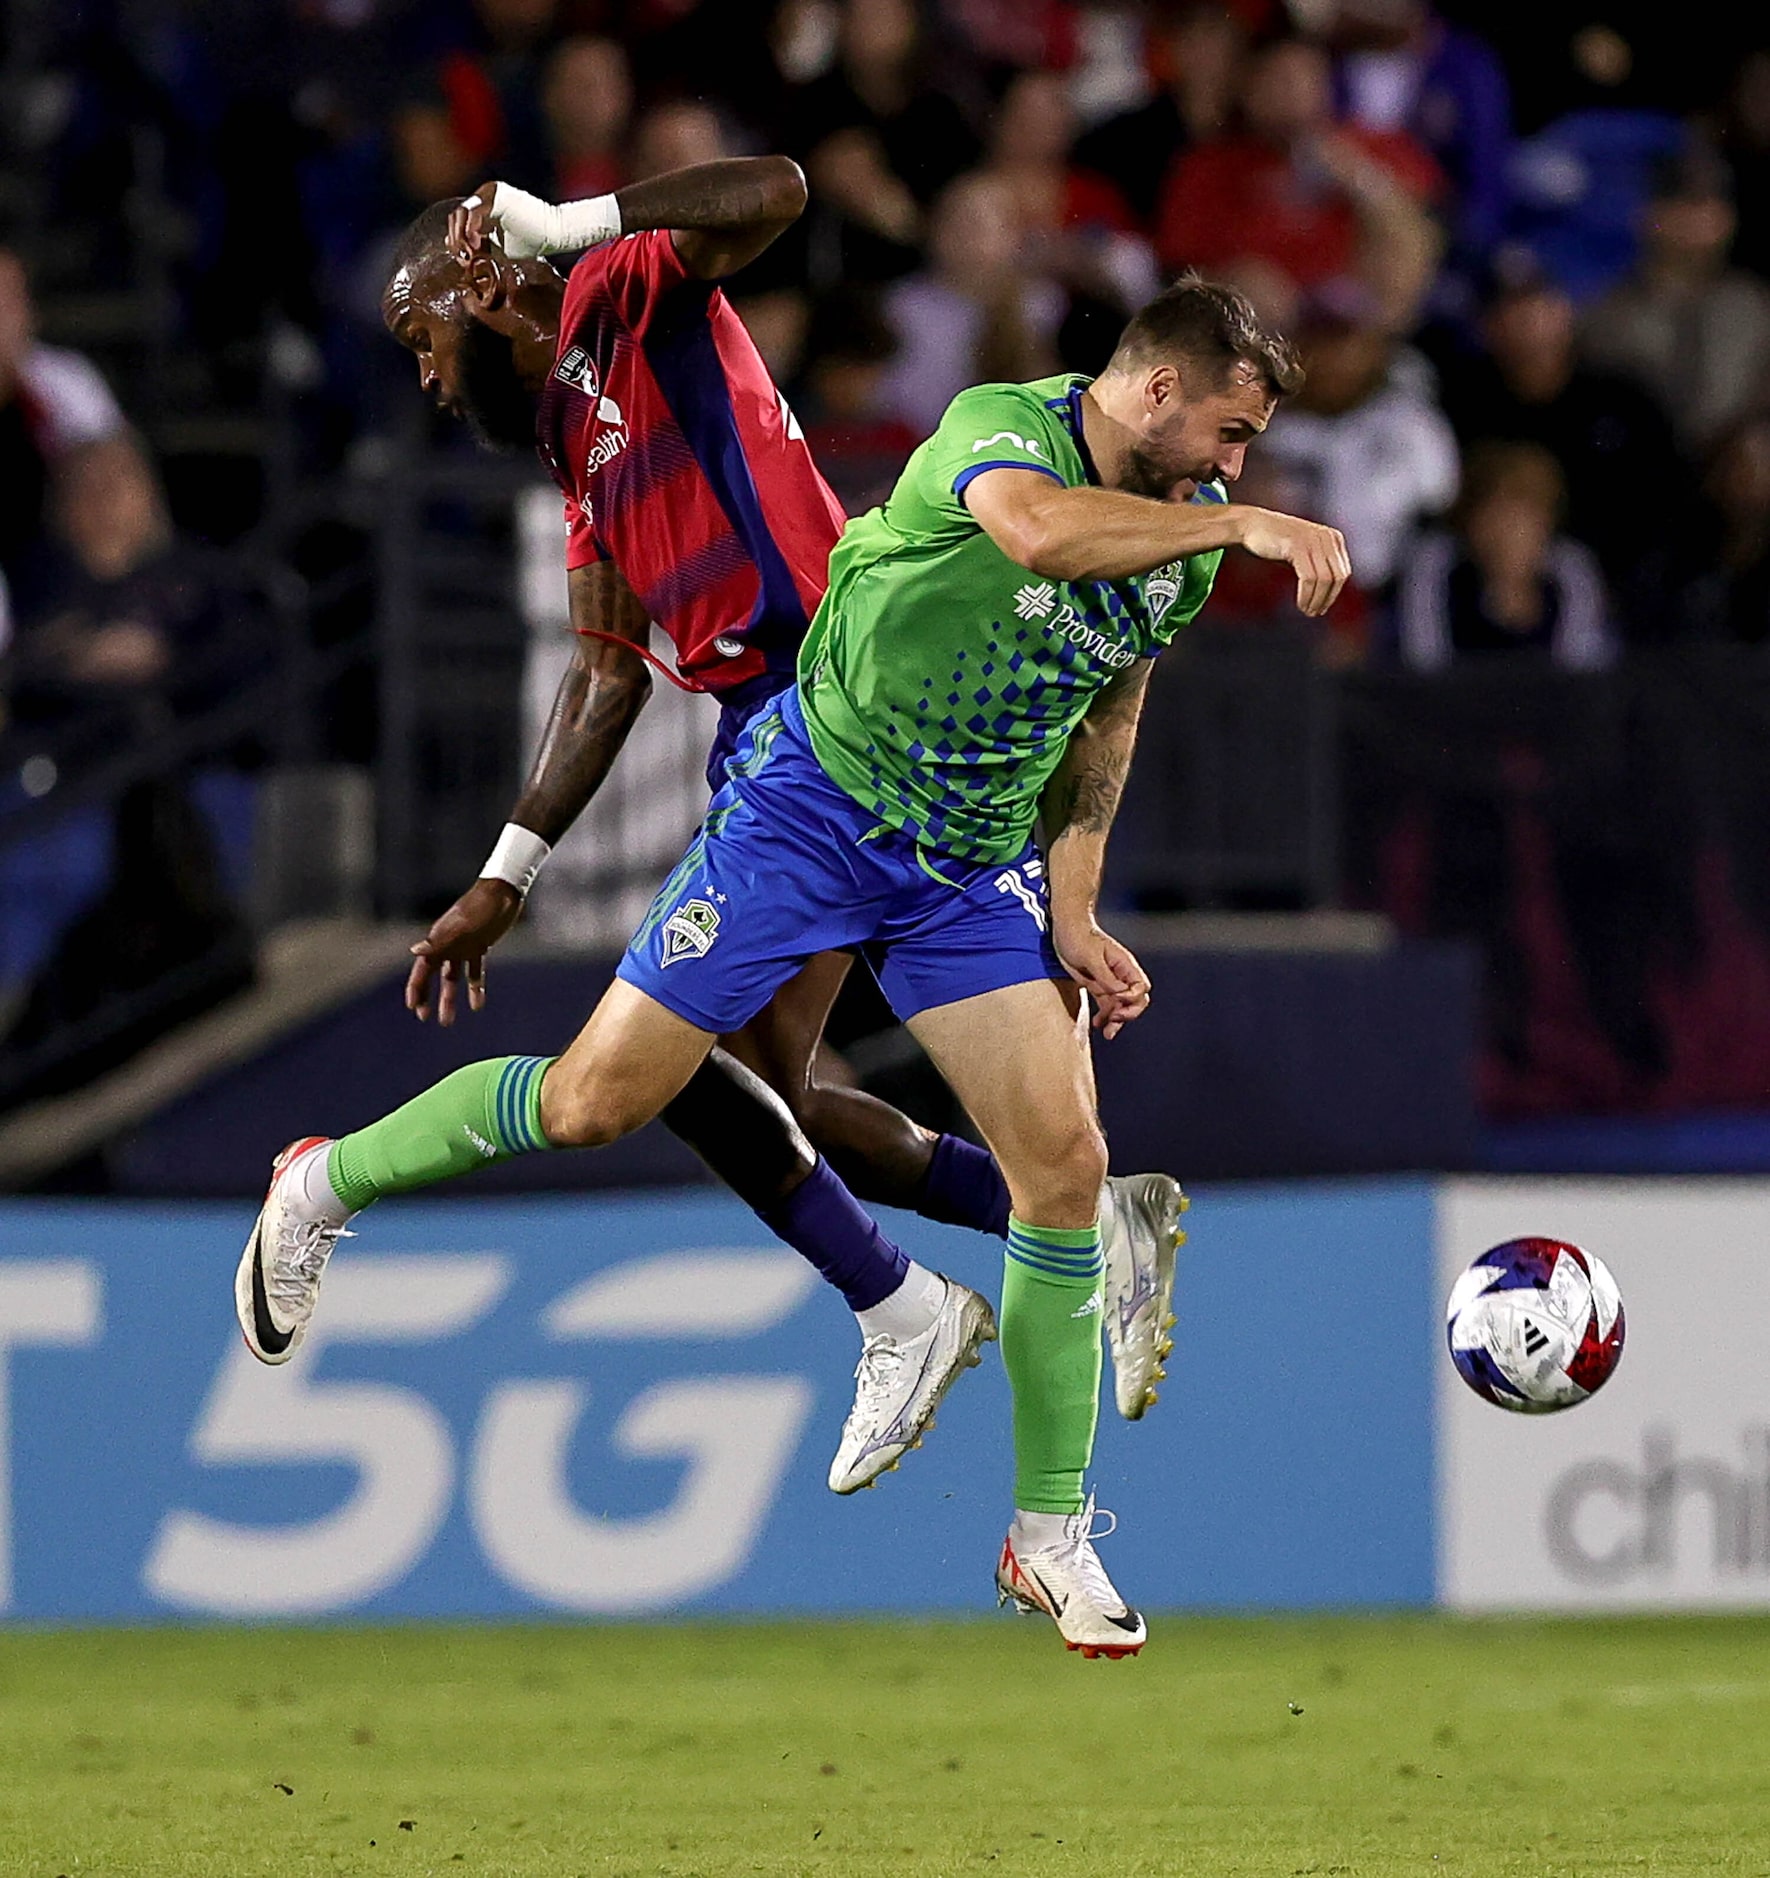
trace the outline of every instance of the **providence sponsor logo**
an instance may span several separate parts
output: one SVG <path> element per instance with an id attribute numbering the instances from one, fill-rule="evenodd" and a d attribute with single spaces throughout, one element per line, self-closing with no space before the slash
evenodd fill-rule
<path id="1" fill-rule="evenodd" d="M 1544 1536 L 1550 1557 L 1568 1578 L 1586 1585 L 1650 1587 L 1681 1567 L 1705 1569 L 1719 1581 L 1770 1580 L 1770 1427 L 1748 1425 L 1739 1431 L 1737 1459 L 1679 1454 L 1674 1431 L 1660 1426 L 1643 1432 L 1639 1462 L 1602 1456 L 1570 1466 L 1551 1486 L 1544 1504 Z"/>
<path id="2" fill-rule="evenodd" d="M 1134 663 L 1137 656 L 1135 648 L 1118 642 L 1100 630 L 1089 625 L 1067 605 L 1052 623 L 1053 630 L 1070 643 L 1114 670 L 1120 670 Z"/>

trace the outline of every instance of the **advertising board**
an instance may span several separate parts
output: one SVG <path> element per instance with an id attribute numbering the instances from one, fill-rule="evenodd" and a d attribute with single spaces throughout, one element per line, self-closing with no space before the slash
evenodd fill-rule
<path id="1" fill-rule="evenodd" d="M 289 1366 L 266 1370 L 246 1354 L 232 1319 L 232 1271 L 251 1219 L 244 1207 L 23 1201 L 0 1204 L 0 1614 L 33 1621 L 320 1618 L 983 1609 L 1011 1499 L 1007 1392 L 995 1350 L 951 1394 L 926 1445 L 875 1490 L 840 1500 L 823 1483 L 850 1391 L 859 1337 L 840 1301 L 732 1201 L 692 1190 L 647 1198 L 383 1202 L 329 1270 L 316 1332 Z M 1431 1188 L 1403 1182 L 1214 1191 L 1198 1196 L 1182 1268 L 1177 1346 L 1161 1404 L 1136 1426 L 1105 1410 L 1094 1482 L 1121 1529 L 1104 1547 L 1113 1574 L 1150 1608 L 1408 1605 L 1431 1599 Z M 995 1293 L 1001 1252 L 987 1239 L 891 1214 L 887 1224 L 918 1257 Z"/>
<path id="2" fill-rule="evenodd" d="M 1763 1358 L 1770 1317 L 1770 1185 L 1745 1181 L 1448 1182 L 1439 1200 L 1439 1296 L 1465 1264 L 1489 1246 L 1525 1232 L 1566 1239 L 1598 1253 L 1617 1277 L 1626 1308 L 1626 1344 L 1618 1372 L 1593 1399 L 1559 1415 L 1525 1416 L 1497 1411 L 1466 1389 L 1447 1362 L 1438 1362 L 1440 1599 L 1456 1609 L 1614 1609 L 1770 1604 L 1770 1371 Z"/>

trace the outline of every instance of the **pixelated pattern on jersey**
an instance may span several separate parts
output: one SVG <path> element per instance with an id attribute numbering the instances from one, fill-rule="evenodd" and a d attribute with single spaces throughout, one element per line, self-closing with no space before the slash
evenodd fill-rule
<path id="1" fill-rule="evenodd" d="M 1145 576 L 1068 582 L 1039 576 L 1010 560 L 969 515 L 963 491 L 982 472 L 1033 465 L 990 461 L 1004 436 L 1040 457 L 1037 466 L 1073 487 L 1094 480 L 1082 433 L 1081 380 L 1047 380 L 1035 385 L 975 387 L 954 400 L 936 433 L 913 456 L 884 510 L 854 522 L 831 561 L 832 588 L 803 661 L 808 723 L 829 773 L 875 814 L 922 842 L 973 859 L 998 858 L 1030 832 L 1039 794 L 1096 695 L 1119 675 L 1161 651 L 1208 594 L 1219 556 L 1213 551 L 1169 563 Z"/>
<path id="2" fill-rule="evenodd" d="M 989 798 L 1003 768 L 1039 758 L 1053 741 L 1065 741 L 1102 685 L 1144 655 L 1146 637 L 1120 589 L 1129 582 L 1054 589 L 1049 618 L 1039 625 L 997 621 L 979 659 L 961 648 L 945 684 L 928 676 L 913 714 L 893 705 L 883 729 L 893 761 L 882 761 L 878 744 L 868 746 L 872 808 L 922 841 L 967 851 L 979 830 L 994 832 Z M 911 786 L 910 774 L 937 770 L 949 795 L 945 804 L 929 805 L 922 790 Z M 1061 637 L 1051 630 L 1067 611 L 1076 617 Z"/>

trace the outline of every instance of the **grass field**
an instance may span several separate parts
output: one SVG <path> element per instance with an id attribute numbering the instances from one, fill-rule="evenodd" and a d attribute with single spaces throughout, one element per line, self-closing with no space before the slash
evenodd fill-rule
<path id="1" fill-rule="evenodd" d="M 705 1875 L 1138 1874 L 1461 1874 L 1770 1873 L 1770 1620 L 1595 1623 L 1163 1620 L 1140 1662 L 1085 1664 L 1059 1650 L 1045 1625 L 1000 1623 L 96 1633 L 0 1636 L 0 1873 L 80 1875 L 384 1873 Z"/>

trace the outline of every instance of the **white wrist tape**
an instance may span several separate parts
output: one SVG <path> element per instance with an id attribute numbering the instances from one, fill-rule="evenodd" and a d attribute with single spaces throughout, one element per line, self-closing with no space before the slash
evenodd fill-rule
<path id="1" fill-rule="evenodd" d="M 505 252 L 516 259 L 596 247 L 622 235 L 620 211 L 612 194 L 555 205 L 504 182 L 498 181 L 489 217 L 498 229 Z M 463 207 L 479 207 L 480 197 L 472 196 L 463 203 Z"/>
<path id="2" fill-rule="evenodd" d="M 480 871 L 480 877 L 500 880 L 511 885 L 525 898 L 552 851 L 549 844 L 533 832 L 514 824 L 506 824 L 488 859 Z"/>

